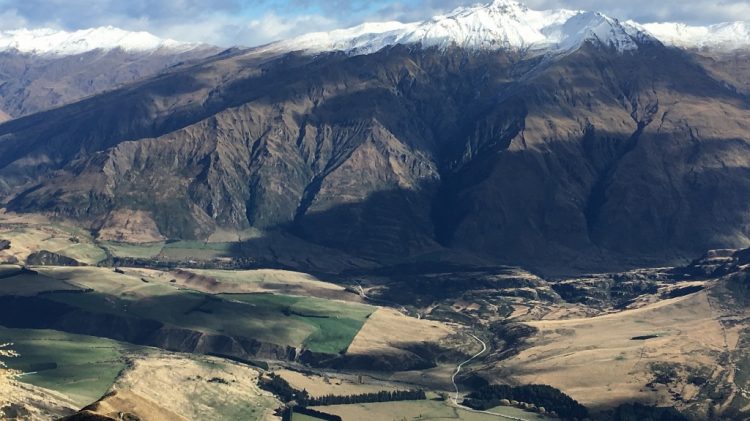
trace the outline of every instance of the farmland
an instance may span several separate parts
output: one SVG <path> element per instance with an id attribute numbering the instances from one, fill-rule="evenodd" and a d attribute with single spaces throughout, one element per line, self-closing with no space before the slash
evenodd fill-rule
<path id="1" fill-rule="evenodd" d="M 523 420 L 544 420 L 549 418 L 533 413 L 514 408 L 504 407 L 494 408 L 486 413 L 480 413 L 453 406 L 447 401 L 427 400 L 423 401 L 410 401 L 327 406 L 315 408 L 324 412 L 340 416 L 345 420 L 381 420 L 386 421 L 417 420 L 431 420 L 494 421 L 501 419 L 497 414 L 513 417 Z"/>
<path id="2" fill-rule="evenodd" d="M 177 354 L 155 351 L 147 356 L 141 356 L 134 358 L 132 366 L 116 381 L 114 389 L 120 391 L 128 391 L 134 396 L 139 396 L 159 404 L 162 409 L 190 420 L 209 419 L 246 420 L 265 420 L 279 404 L 275 398 L 268 393 L 260 390 L 256 384 L 258 372 L 248 366 L 217 358 L 193 355 Z M 143 419 L 152 419 L 146 414 L 138 414 Z M 127 410 L 127 403 L 119 410 Z"/>
<path id="3" fill-rule="evenodd" d="M 166 325 L 203 333 L 253 339 L 265 343 L 309 349 L 314 352 L 336 354 L 346 349 L 374 310 L 371 306 L 350 302 L 335 301 L 321 298 L 264 293 L 248 294 L 210 294 L 182 288 L 157 272 L 127 271 L 116 272 L 110 269 L 87 267 L 83 268 L 37 268 L 38 274 L 23 274 L 0 280 L 0 287 L 6 295 L 31 295 L 47 291 L 42 297 L 47 300 L 74 307 L 92 314 L 114 315 L 123 318 L 156 321 Z M 75 294 L 64 291 L 78 289 Z"/>
<path id="4" fill-rule="evenodd" d="M 96 264 L 106 258 L 106 251 L 95 243 L 90 234 L 83 230 L 61 224 L 34 224 L 33 217 L 30 221 L 20 221 L 12 220 L 10 224 L 6 215 L 0 213 L 0 238 L 11 241 L 11 248 L 0 253 L 0 262 L 5 261 L 11 262 L 15 261 L 22 262 L 31 254 L 41 250 L 45 250 L 69 257 L 86 264 Z"/>
<path id="5" fill-rule="evenodd" d="M 183 419 L 226 419 L 265 420 L 279 404 L 273 396 L 258 389 L 256 382 L 258 372 L 248 366 L 213 357 L 168 353 L 152 348 L 141 347 L 101 338 L 47 330 L 11 329 L 0 327 L 0 342 L 12 341 L 20 356 L 9 361 L 10 366 L 26 373 L 18 379 L 23 383 L 35 386 L 37 389 L 18 388 L 18 394 L 34 399 L 56 400 L 80 408 L 105 398 L 93 406 L 94 411 L 103 415 L 121 413 L 134 413 L 142 419 L 170 420 Z M 50 413 L 55 419 L 61 414 Z"/>
<path id="6" fill-rule="evenodd" d="M 8 362 L 10 366 L 26 373 L 21 378 L 23 382 L 62 393 L 79 406 L 84 406 L 98 399 L 112 386 L 118 375 L 126 366 L 125 355 L 139 351 L 138 347 L 106 339 L 47 330 L 34 330 L 12 329 L 0 327 L 0 343 L 13 342 L 15 349 L 21 356 Z"/>

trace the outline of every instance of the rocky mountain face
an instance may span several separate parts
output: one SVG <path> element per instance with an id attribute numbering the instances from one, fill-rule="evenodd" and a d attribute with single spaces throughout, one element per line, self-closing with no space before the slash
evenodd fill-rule
<path id="1" fill-rule="evenodd" d="M 184 44 L 157 38 L 150 34 L 129 32 L 110 27 L 87 30 L 70 33 L 48 30 L 0 32 L 0 121 L 27 115 L 64 105 L 147 77 L 153 76 L 172 67 L 219 53 L 219 48 L 203 45 Z"/>
<path id="2" fill-rule="evenodd" d="M 186 67 L 70 105 L 0 125 L 0 191 L 8 209 L 20 212 L 42 211 L 79 220 L 94 230 L 136 214 L 166 238 L 205 239 L 217 230 L 282 230 L 314 243 L 385 263 L 436 258 L 446 252 L 476 256 L 486 262 L 511 262 L 541 269 L 573 270 L 663 262 L 713 248 L 748 246 L 750 238 L 750 142 L 750 101 L 739 70 L 637 34 L 628 39 L 637 47 L 625 50 L 599 38 L 586 38 L 576 50 L 531 55 L 524 49 L 500 48 L 492 50 L 410 44 L 388 46 L 370 55 L 327 52 L 312 54 L 263 49 L 238 52 Z"/>

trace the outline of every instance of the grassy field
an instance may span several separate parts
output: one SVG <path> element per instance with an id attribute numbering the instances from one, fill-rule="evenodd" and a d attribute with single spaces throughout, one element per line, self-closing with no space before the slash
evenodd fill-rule
<path id="1" fill-rule="evenodd" d="M 70 245 L 57 250 L 55 251 L 58 253 L 74 259 L 80 262 L 91 264 L 96 264 L 106 259 L 107 257 L 106 252 L 101 248 L 94 244 L 74 243 Z"/>
<path id="2" fill-rule="evenodd" d="M 96 264 L 106 258 L 106 252 L 94 243 L 90 235 L 84 231 L 79 229 L 56 224 L 48 225 L 31 225 L 16 225 L 0 228 L 0 238 L 11 241 L 11 249 L 4 252 L 17 258 L 21 261 L 25 260 L 30 253 L 45 250 L 66 256 L 87 264 Z"/>
<path id="3" fill-rule="evenodd" d="M 91 289 L 101 294 L 128 297 L 135 299 L 141 297 L 149 297 L 173 293 L 177 290 L 166 282 L 144 282 L 143 279 L 150 280 L 138 273 L 128 274 L 118 273 L 109 268 L 87 267 L 76 267 L 72 268 L 58 267 L 37 267 L 33 269 L 42 275 L 60 280 L 83 289 Z"/>
<path id="4" fill-rule="evenodd" d="M 20 381 L 60 393 L 68 397 L 79 409 L 98 400 L 113 388 L 121 392 L 117 397 L 105 400 L 104 409 L 127 411 L 150 410 L 133 397 L 144 397 L 159 407 L 188 419 L 247 420 L 265 420 L 279 404 L 276 398 L 256 387 L 258 372 L 250 367 L 213 357 L 169 353 L 150 348 L 134 346 L 106 339 L 47 330 L 10 329 L 0 326 L 0 343 L 11 342 L 21 357 L 9 359 L 9 366 L 27 373 L 20 377 Z M 145 413 L 144 420 L 154 413 Z"/>
<path id="5" fill-rule="evenodd" d="M 188 271 L 198 274 L 215 278 L 223 282 L 245 284 L 247 283 L 256 284 L 270 283 L 309 282 L 328 284 L 320 281 L 313 276 L 305 273 L 281 270 L 269 269 L 243 270 L 223 270 L 201 269 L 192 269 Z"/>
<path id="6" fill-rule="evenodd" d="M 257 386 L 258 372 L 247 366 L 211 357 L 155 352 L 147 357 L 136 359 L 131 368 L 115 383 L 118 390 L 127 390 L 158 403 L 163 408 L 190 420 L 263 420 L 281 404 L 267 392 L 261 391 Z M 140 414 L 142 419 L 152 419 L 146 414 Z"/>
<path id="7" fill-rule="evenodd" d="M 338 405 L 315 408 L 327 413 L 341 416 L 345 420 L 380 420 L 384 421 L 421 420 L 431 420 L 435 421 L 448 420 L 477 421 L 496 421 L 501 418 L 497 415 L 473 412 L 451 406 L 448 401 L 439 401 L 426 400 L 422 401 L 412 401 L 343 405 Z M 518 418 L 524 420 L 544 420 L 551 419 L 538 414 L 527 412 L 516 408 L 500 407 L 487 412 Z"/>
<path id="8" fill-rule="evenodd" d="M 335 373 L 337 374 L 328 373 L 324 376 L 311 373 L 306 373 L 282 368 L 273 371 L 278 375 L 288 382 L 294 388 L 300 390 L 306 390 L 313 397 L 321 397 L 325 395 L 352 395 L 370 393 L 376 393 L 382 391 L 406 390 L 410 387 L 403 385 L 397 385 L 387 382 L 378 380 L 368 376 L 361 376 L 362 381 L 360 384 L 358 376 L 351 374 Z"/>
<path id="9" fill-rule="evenodd" d="M 188 260 L 192 259 L 201 260 L 208 260 L 223 257 L 233 257 L 237 243 L 225 242 L 179 241 L 172 241 L 168 242 L 162 241 L 146 243 L 127 243 L 112 241 L 102 241 L 98 244 L 107 250 L 113 255 L 117 257 L 122 257 L 148 259 L 157 258 L 167 260 Z"/>
<path id="10" fill-rule="evenodd" d="M 154 258 L 160 254 L 164 246 L 165 242 L 159 242 L 139 244 L 122 243 L 109 241 L 103 241 L 99 244 L 108 250 L 113 255 L 117 257 L 144 258 Z"/>
<path id="11" fill-rule="evenodd" d="M 7 277 L 2 276 L 2 270 L 0 270 L 0 295 L 32 296 L 42 292 L 51 291 L 74 290 L 81 289 L 62 280 L 48 277 L 43 275 L 30 273 L 23 273 L 19 270 L 6 272 Z"/>
<path id="12" fill-rule="evenodd" d="M 68 396 L 71 400 L 80 406 L 86 405 L 100 398 L 112 386 L 118 375 L 126 366 L 124 358 L 125 353 L 137 351 L 142 348 L 105 339 L 46 330 L 8 329 L 0 326 L 0 343 L 13 342 L 14 348 L 21 357 L 9 360 L 9 366 L 26 372 L 20 379 L 24 382 L 56 391 Z"/>
<path id="13" fill-rule="evenodd" d="M 172 260 L 181 260 L 194 259 L 203 260 L 224 257 L 232 257 L 237 243 L 213 243 L 197 241 L 177 241 L 173 242 L 167 242 L 162 249 L 158 257 L 160 257 Z"/>
<path id="14" fill-rule="evenodd" d="M 41 274 L 49 278 L 48 291 L 56 291 L 64 288 L 55 286 L 55 282 L 70 288 L 93 289 L 92 293 L 78 294 L 59 292 L 45 294 L 46 298 L 78 307 L 93 312 L 157 320 L 170 325 L 204 332 L 251 338 L 270 343 L 287 346 L 303 346 L 315 352 L 335 354 L 346 349 L 375 309 L 367 305 L 310 297 L 268 294 L 208 294 L 182 288 L 168 281 L 169 277 L 145 275 L 141 272 L 126 270 L 125 274 L 117 273 L 110 269 L 89 267 L 85 268 L 38 268 Z"/>
<path id="15" fill-rule="evenodd" d="M 107 295 L 98 293 L 72 294 L 62 292 L 47 294 L 47 298 L 94 312 L 131 316 L 160 321 L 167 324 L 199 331 L 251 338 L 281 345 L 298 346 L 302 345 L 315 352 L 335 354 L 346 349 L 362 326 L 372 310 L 369 306 L 332 302 L 322 303 L 319 299 L 262 294 L 229 295 L 218 297 L 190 291 L 166 291 L 157 286 L 140 291 L 141 297 Z M 153 296 L 146 293 L 150 290 L 154 291 Z"/>
<path id="16" fill-rule="evenodd" d="M 165 241 L 138 244 L 134 243 L 126 243 L 111 241 L 103 241 L 99 244 L 115 256 L 120 257 L 142 258 L 146 259 L 151 258 L 160 258 L 178 260 L 194 258 L 197 259 L 209 259 L 219 257 L 231 256 L 236 243 L 213 243 L 197 241 L 183 241 L 163 242 Z"/>
<path id="17" fill-rule="evenodd" d="M 295 412 L 292 416 L 292 421 L 320 421 L 321 419 L 322 418 L 313 417 L 313 416 L 296 413 Z"/>
<path id="18" fill-rule="evenodd" d="M 307 297 L 302 297 L 266 294 L 238 294 L 236 295 L 222 295 L 222 297 L 249 304 L 256 308 L 264 308 L 275 312 L 280 309 L 283 315 L 288 319 L 295 320 L 308 326 L 312 329 L 303 342 L 304 346 L 313 351 L 333 354 L 346 350 L 364 324 L 366 320 L 375 309 L 371 306 Z"/>
<path id="19" fill-rule="evenodd" d="M 274 293 L 278 294 L 329 299 L 354 302 L 362 302 L 361 297 L 342 286 L 320 280 L 313 276 L 305 273 L 291 271 L 271 269 L 239 270 L 212 270 L 190 269 L 169 272 L 171 279 L 175 279 L 177 283 L 187 288 L 210 293 L 229 293 L 233 294 L 248 293 Z"/>
<path id="20" fill-rule="evenodd" d="M 661 301 L 639 308 L 591 318 L 535 321 L 527 323 L 540 330 L 529 342 L 531 347 L 504 361 L 498 372 L 514 371 L 521 374 L 514 378 L 519 382 L 548 384 L 563 391 L 583 404 L 592 407 L 612 405 L 628 399 L 661 406 L 673 406 L 675 401 L 666 388 L 658 388 L 657 393 L 643 386 L 655 376 L 652 370 L 654 364 L 680 365 L 688 372 L 698 373 L 707 369 L 709 373 L 722 364 L 719 358 L 726 345 L 726 337 L 717 313 L 711 305 L 705 291 L 692 295 Z M 681 385 L 679 390 L 690 385 L 683 375 L 669 386 Z M 632 340 L 636 337 L 653 336 L 648 340 Z"/>

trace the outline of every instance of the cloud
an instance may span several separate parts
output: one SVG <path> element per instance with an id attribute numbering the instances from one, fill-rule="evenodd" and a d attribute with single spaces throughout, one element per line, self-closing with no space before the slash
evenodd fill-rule
<path id="1" fill-rule="evenodd" d="M 194 42 L 202 42 L 211 44 L 228 46 L 232 45 L 255 46 L 298 35 L 302 33 L 329 30 L 338 27 L 338 21 L 319 15 L 306 15 L 282 16 L 272 12 L 267 12 L 261 16 L 254 18 L 234 17 L 216 13 L 197 22 L 176 23 L 163 28 L 159 35 L 179 40 Z"/>
<path id="2" fill-rule="evenodd" d="M 252 46 L 305 33 L 351 26 L 367 21 L 389 20 L 412 21 L 425 19 L 436 14 L 445 13 L 457 7 L 475 4 L 475 0 L 212 0 L 0 0 L 0 30 L 21 27 L 50 27 L 71 30 L 98 26 L 111 25 L 130 30 L 145 30 L 161 36 L 187 41 L 210 43 L 223 46 L 238 45 Z M 707 24 L 733 20 L 740 16 L 750 16 L 750 3 L 746 0 L 664 0 L 657 2 L 650 0 L 525 0 L 529 7 L 537 9 L 564 8 L 599 11 L 622 20 L 631 19 L 641 22 L 666 21 L 677 21 L 695 24 Z"/>
<path id="3" fill-rule="evenodd" d="M 303 32 L 333 29 L 349 23 L 334 18 L 335 5 L 329 2 L 321 2 L 310 0 L 259 0 L 255 1 L 239 0 L 127 0 L 0 0 L 0 29 L 13 29 L 23 27 L 47 27 L 70 30 L 110 25 L 129 30 L 144 30 L 160 36 L 193 42 L 202 42 L 225 46 L 238 45 L 256 45 L 297 35 Z M 356 10 L 364 6 L 364 2 L 338 0 L 340 10 Z M 307 8 L 320 13 L 303 13 Z M 318 3 L 326 3 L 325 7 L 316 7 Z"/>

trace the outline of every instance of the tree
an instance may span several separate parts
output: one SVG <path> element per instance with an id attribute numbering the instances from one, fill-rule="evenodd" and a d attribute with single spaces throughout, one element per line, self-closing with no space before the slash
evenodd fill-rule
<path id="1" fill-rule="evenodd" d="M 5 344 L 0 344 L 0 410 L 13 403 L 14 395 L 15 378 L 21 373 L 16 370 L 9 369 L 5 360 L 9 358 L 18 357 L 17 353 L 11 349 L 12 345 L 10 342 Z"/>

